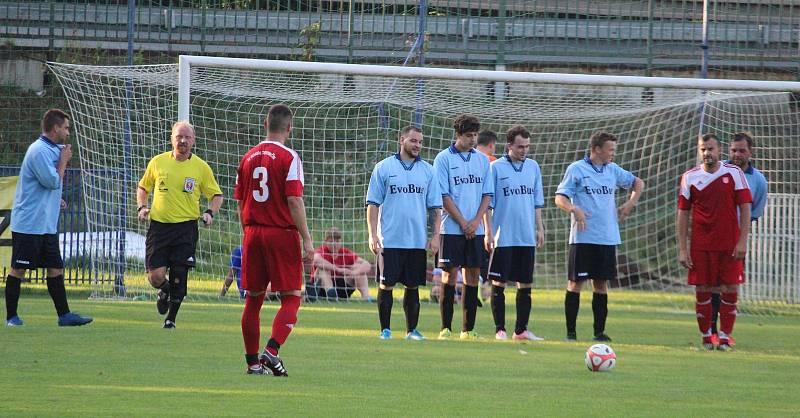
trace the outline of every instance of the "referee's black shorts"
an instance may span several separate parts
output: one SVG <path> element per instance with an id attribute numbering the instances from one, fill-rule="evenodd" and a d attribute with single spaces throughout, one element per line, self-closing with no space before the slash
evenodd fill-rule
<path id="1" fill-rule="evenodd" d="M 457 267 L 468 268 L 483 268 L 487 263 L 486 252 L 484 246 L 484 235 L 478 235 L 471 239 L 466 239 L 465 235 L 441 234 L 439 257 L 438 264 L 440 268 L 449 269 Z"/>
<path id="2" fill-rule="evenodd" d="M 11 267 L 15 269 L 28 269 L 47 268 L 62 269 L 64 265 L 61 255 L 57 234 L 31 234 L 12 232 L 12 252 Z"/>
<path id="3" fill-rule="evenodd" d="M 163 223 L 151 220 L 146 239 L 146 269 L 150 270 L 162 267 L 169 267 L 179 265 L 183 265 L 190 268 L 195 266 L 195 255 L 198 238 L 198 226 L 196 220 L 187 221 L 178 223 Z"/>
<path id="4" fill-rule="evenodd" d="M 568 278 L 571 281 L 583 281 L 588 279 L 601 280 L 611 280 L 616 279 L 617 275 L 616 254 L 616 245 L 610 245 L 588 244 L 580 243 L 578 244 L 570 244 L 569 249 Z"/>
<path id="5" fill-rule="evenodd" d="M 510 247 L 496 247 L 492 253 L 488 276 L 492 280 L 505 282 L 509 281 L 527 284 L 533 283 L 533 278 L 535 254 L 535 247 L 531 246 L 512 246 Z"/>
<path id="6" fill-rule="evenodd" d="M 427 254 L 425 249 L 412 249 L 384 248 L 378 256 L 377 269 L 377 281 L 387 286 L 393 286 L 398 283 L 402 283 L 406 287 L 426 286 L 427 270 Z"/>

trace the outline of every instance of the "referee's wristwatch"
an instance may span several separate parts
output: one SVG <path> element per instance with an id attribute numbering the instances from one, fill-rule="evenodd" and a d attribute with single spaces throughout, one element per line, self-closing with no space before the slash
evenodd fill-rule
<path id="1" fill-rule="evenodd" d="M 146 205 L 142 205 L 140 206 L 139 206 L 137 210 L 137 214 L 141 212 L 143 209 L 147 209 L 148 207 Z"/>

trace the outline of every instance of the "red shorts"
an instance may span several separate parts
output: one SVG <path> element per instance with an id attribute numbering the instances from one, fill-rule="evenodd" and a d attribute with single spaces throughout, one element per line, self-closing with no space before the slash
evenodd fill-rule
<path id="1" fill-rule="evenodd" d="M 713 251 L 691 250 L 690 254 L 693 267 L 688 274 L 688 285 L 704 285 L 708 286 L 727 285 L 736 285 L 744 283 L 744 278 L 743 274 L 744 266 L 744 260 L 734 258 L 731 251 Z"/>
<path id="2" fill-rule="evenodd" d="M 295 290 L 301 290 L 303 279 L 303 268 L 299 234 L 296 230 L 272 227 L 254 226 L 247 226 L 245 230 L 242 251 L 242 267 L 241 288 L 253 292 L 264 292 L 271 283 L 271 292 L 277 292 Z"/>

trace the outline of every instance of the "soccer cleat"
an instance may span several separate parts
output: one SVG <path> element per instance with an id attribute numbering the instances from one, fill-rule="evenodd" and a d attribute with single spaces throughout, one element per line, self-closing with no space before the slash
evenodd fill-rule
<path id="1" fill-rule="evenodd" d="M 478 340 L 479 338 L 478 334 L 474 331 L 462 331 L 459 338 L 462 340 Z"/>
<path id="2" fill-rule="evenodd" d="M 719 344 L 719 338 L 717 333 L 712 333 L 710 339 L 710 343 L 714 346 L 718 346 Z"/>
<path id="3" fill-rule="evenodd" d="M 273 376 L 278 377 L 288 377 L 288 374 L 286 370 L 282 361 L 279 356 L 270 354 L 268 351 L 264 350 L 259 357 L 259 359 L 261 366 L 267 368 L 271 372 Z"/>
<path id="4" fill-rule="evenodd" d="M 731 336 L 729 334 L 728 339 L 729 345 L 732 347 L 736 344 L 735 339 Z"/>
<path id="5" fill-rule="evenodd" d="M 515 331 L 512 338 L 515 340 L 523 340 L 536 341 L 540 341 L 544 340 L 544 338 L 536 336 L 536 335 L 528 330 L 526 330 L 518 335 Z"/>
<path id="6" fill-rule="evenodd" d="M 256 365 L 252 365 L 247 368 L 246 374 L 251 375 L 266 375 L 270 374 L 268 370 L 264 367 L 261 366 L 261 364 L 254 364 Z"/>
<path id="7" fill-rule="evenodd" d="M 717 334 L 713 334 L 710 336 L 704 336 L 702 339 L 702 345 L 704 349 L 708 350 L 712 350 L 716 349 L 714 348 L 719 344 L 714 341 L 714 336 Z"/>
<path id="8" fill-rule="evenodd" d="M 379 336 L 380 339 L 384 340 L 388 340 L 392 338 L 391 330 L 387 328 L 382 330 Z"/>
<path id="9" fill-rule="evenodd" d="M 88 317 L 84 317 L 76 313 L 68 312 L 58 317 L 58 326 L 80 326 L 85 325 L 92 322 L 94 318 Z"/>
<path id="10" fill-rule="evenodd" d="M 495 337 L 496 340 L 500 340 L 504 341 L 509 339 L 508 338 L 506 331 L 501 329 L 496 332 Z"/>
<path id="11" fill-rule="evenodd" d="M 729 339 L 720 339 L 719 341 L 719 345 L 716 347 L 718 351 L 728 351 L 732 350 Z"/>
<path id="12" fill-rule="evenodd" d="M 451 338 L 452 337 L 452 333 L 450 329 L 446 328 L 445 328 L 440 331 L 438 338 L 440 340 L 447 340 Z"/>
<path id="13" fill-rule="evenodd" d="M 22 326 L 25 324 L 24 323 L 19 316 L 16 315 L 7 320 L 6 325 L 9 327 L 15 327 Z"/>
<path id="14" fill-rule="evenodd" d="M 175 329 L 176 327 L 176 326 L 175 322 L 169 320 L 165 320 L 163 327 L 165 329 Z"/>
<path id="15" fill-rule="evenodd" d="M 421 341 L 425 340 L 425 337 L 417 330 L 415 329 L 411 331 L 406 334 L 405 338 L 406 340 L 410 340 Z"/>
<path id="16" fill-rule="evenodd" d="M 157 295 L 156 304 L 157 310 L 160 315 L 164 315 L 168 312 L 169 306 L 169 294 L 160 289 L 157 291 Z"/>
<path id="17" fill-rule="evenodd" d="M 604 333 L 600 333 L 602 334 L 596 335 L 594 336 L 593 341 L 604 342 L 611 342 L 612 340 L 609 336 Z"/>
<path id="18" fill-rule="evenodd" d="M 568 332 L 566 337 L 566 341 L 570 342 L 573 341 L 577 341 L 577 336 L 575 332 Z"/>

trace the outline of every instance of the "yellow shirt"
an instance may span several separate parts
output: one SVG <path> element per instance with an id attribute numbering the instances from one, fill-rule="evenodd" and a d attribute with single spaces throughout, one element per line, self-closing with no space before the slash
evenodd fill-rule
<path id="1" fill-rule="evenodd" d="M 216 195 L 223 195 L 220 188 L 209 165 L 193 153 L 188 160 L 180 161 L 174 160 L 172 150 L 158 155 L 151 159 L 142 178 L 139 182 L 139 186 L 148 192 L 153 194 L 152 206 L 150 212 L 150 219 L 164 223 L 177 223 L 192 220 L 197 220 L 200 216 L 199 202 L 201 194 L 210 200 Z"/>

